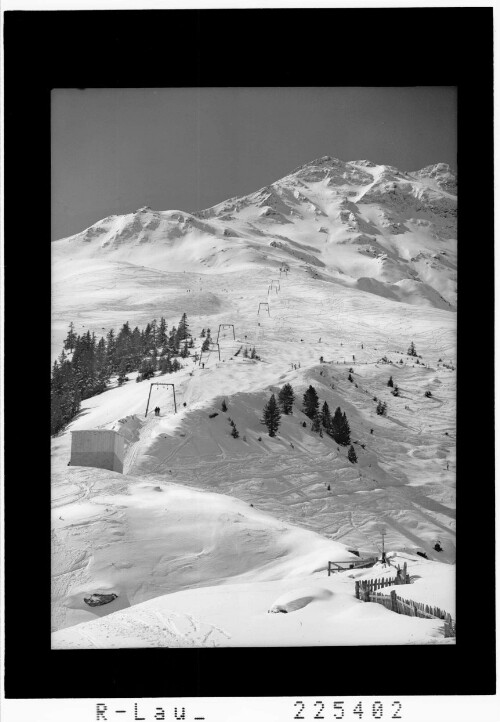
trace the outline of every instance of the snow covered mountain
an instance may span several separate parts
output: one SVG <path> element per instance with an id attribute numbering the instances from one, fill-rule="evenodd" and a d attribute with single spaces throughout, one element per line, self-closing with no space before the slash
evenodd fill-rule
<path id="1" fill-rule="evenodd" d="M 71 320 L 78 335 L 90 331 L 102 336 L 129 321 L 132 329 L 164 316 L 170 329 L 185 311 L 196 351 L 201 347 L 200 329 L 233 323 L 235 334 L 221 330 L 219 355 L 212 353 L 202 368 L 189 357 L 181 370 L 153 379 L 176 383 L 177 414 L 163 389 L 153 389 L 150 407 L 160 404 L 163 416 L 144 415 L 150 383 L 135 383 L 135 373 L 120 387 L 114 377 L 107 391 L 83 401 L 81 413 L 52 441 L 53 625 L 55 646 L 221 646 L 244 644 L 306 644 L 435 643 L 443 636 L 436 621 L 407 618 L 352 598 L 353 576 L 326 577 L 327 560 L 352 561 L 354 553 L 377 554 L 382 528 L 387 547 L 408 563 L 417 583 L 408 586 L 407 596 L 454 612 L 455 512 L 456 225 L 456 179 L 447 165 L 439 164 L 409 173 L 364 161 L 345 162 L 325 156 L 299 168 L 269 186 L 196 213 L 142 209 L 128 215 L 107 217 L 79 234 L 53 243 L 53 356 L 57 358 Z M 125 474 L 67 466 L 73 429 L 115 429 L 126 437 Z M 348 417 L 358 462 L 349 461 L 346 448 L 314 432 L 302 406 L 302 396 L 310 384 L 333 411 L 339 405 Z M 270 438 L 261 422 L 263 405 L 288 382 L 297 394 L 292 415 L 283 416 L 278 436 Z M 111 604 L 90 608 L 83 599 L 97 593 L 118 595 Z M 240 350 L 255 346 L 260 359 L 246 358 Z M 376 414 L 378 400 L 388 403 L 387 415 Z M 236 423 L 240 438 L 231 437 L 228 416 Z M 291 615 L 267 614 L 284 605 Z M 398 397 L 387 384 L 390 375 L 399 389 Z M 420 357 L 407 356 L 412 340 Z M 368 571 L 382 577 L 387 568 Z"/>
<path id="2" fill-rule="evenodd" d="M 303 264 L 313 276 L 395 300 L 449 310 L 456 307 L 456 179 L 446 164 L 439 164 L 411 173 L 401 172 L 391 166 L 377 165 L 365 160 L 346 162 L 326 156 L 300 167 L 287 176 L 247 196 L 229 199 L 211 208 L 195 213 L 180 211 L 155 211 L 145 207 L 127 215 L 104 218 L 82 232 L 53 244 L 54 263 L 72 258 L 84 270 L 83 262 L 130 263 L 167 272 L 220 271 L 248 268 L 258 264 L 276 268 L 283 260 Z M 90 279 L 94 276 L 95 266 L 91 264 L 88 271 Z"/>

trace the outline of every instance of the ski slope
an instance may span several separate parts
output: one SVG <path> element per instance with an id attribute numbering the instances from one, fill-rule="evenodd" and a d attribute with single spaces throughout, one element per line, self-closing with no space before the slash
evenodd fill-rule
<path id="1" fill-rule="evenodd" d="M 355 558 L 349 550 L 377 554 L 383 529 L 386 546 L 426 569 L 419 582 L 424 596 L 434 597 L 439 586 L 445 589 L 444 609 L 454 605 L 456 316 L 455 301 L 456 244 L 453 233 L 453 188 L 447 167 L 406 174 L 384 166 L 319 159 L 251 196 L 230 200 L 198 214 L 141 210 L 128 216 L 106 218 L 83 233 L 53 244 L 53 353 L 56 358 L 71 319 L 80 335 L 89 329 L 99 336 L 129 320 L 133 328 L 165 315 L 169 328 L 186 312 L 197 351 L 201 345 L 200 330 L 210 326 L 214 339 L 220 324 L 234 324 L 236 339 L 227 330 L 220 335 L 221 359 L 211 353 L 202 367 L 187 358 L 183 370 L 153 380 L 175 383 L 178 413 L 174 414 L 171 393 L 153 387 L 150 409 L 159 404 L 162 416 L 144 415 L 150 383 L 130 380 L 82 403 L 82 412 L 52 441 L 53 495 L 53 625 L 55 646 L 201 646 L 382 643 L 434 643 L 443 637 L 437 622 L 398 616 L 378 605 L 360 603 L 353 598 L 353 579 L 345 574 L 327 578 L 327 560 Z M 114 428 L 127 438 L 124 476 L 101 470 L 68 467 L 72 429 Z M 359 463 L 347 461 L 347 449 L 313 433 L 301 409 L 302 394 L 311 383 L 321 400 L 346 412 Z M 265 402 L 287 382 L 297 394 L 292 416 L 283 416 L 277 438 L 270 438 L 260 420 Z M 84 595 L 111 590 L 119 595 L 113 603 L 91 608 L 83 602 Z M 309 601 L 289 615 L 267 613 L 286 596 Z M 376 415 L 374 397 L 388 402 L 387 417 Z M 261 361 L 245 359 L 239 349 L 255 347 Z M 391 374 L 401 393 L 394 398 L 386 382 Z M 234 420 L 241 437 L 231 438 L 228 417 Z M 414 340 L 420 363 L 405 353 Z M 268 302 L 269 315 L 258 307 Z M 328 631 L 318 635 L 322 620 Z M 279 272 L 285 261 L 290 273 Z M 439 539 L 443 552 L 433 550 Z"/>

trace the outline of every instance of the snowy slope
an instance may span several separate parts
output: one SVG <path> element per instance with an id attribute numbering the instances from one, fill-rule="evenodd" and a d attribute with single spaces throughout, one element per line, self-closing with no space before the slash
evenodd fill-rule
<path id="1" fill-rule="evenodd" d="M 288 579 L 268 582 L 243 583 L 185 591 L 160 597 L 95 620 L 53 633 L 53 649 L 146 647 L 323 646 L 406 644 L 441 644 L 455 641 L 443 638 L 443 622 L 439 620 L 416 618 L 395 614 L 378 604 L 357 601 L 352 594 L 353 583 L 349 573 L 340 573 L 330 577 L 314 575 L 293 580 Z M 404 595 L 416 585 L 396 587 L 397 592 Z"/>
<path id="2" fill-rule="evenodd" d="M 326 569 L 329 557 L 351 560 L 356 558 L 344 545 L 282 522 L 242 502 L 223 495 L 189 489 L 165 480 L 155 483 L 102 470 L 77 468 L 68 471 L 64 483 L 59 475 L 54 475 L 53 514 L 55 563 L 53 569 L 53 624 L 55 628 L 69 626 L 163 594 L 169 591 L 249 579 L 256 581 L 287 578 Z M 102 607 L 89 607 L 82 599 L 94 593 L 117 593 L 115 602 Z M 64 496 L 73 489 L 73 497 Z"/>
<path id="3" fill-rule="evenodd" d="M 377 605 L 361 605 L 353 599 L 353 578 L 327 580 L 326 561 L 352 558 L 349 548 L 371 555 L 378 552 L 382 528 L 387 547 L 423 564 L 415 551 L 427 552 L 425 595 L 432 597 L 443 579 L 449 607 L 455 564 L 455 417 L 456 301 L 455 178 L 443 163 L 409 174 L 365 161 L 347 163 L 326 157 L 302 167 L 268 187 L 195 214 L 143 209 L 126 216 L 105 218 L 82 233 L 53 244 L 53 355 L 57 357 L 70 320 L 80 334 L 90 329 L 100 336 L 128 320 L 133 328 L 165 315 L 170 329 L 185 311 L 198 349 L 200 329 L 234 323 L 236 335 L 221 333 L 221 361 L 213 353 L 202 368 L 188 359 L 183 370 L 155 380 L 176 383 L 177 415 L 167 392 L 153 391 L 150 408 L 160 404 L 163 416 L 144 415 L 150 384 L 131 381 L 82 402 L 82 412 L 52 442 L 53 492 L 53 625 L 56 646 L 94 646 L 165 643 L 169 646 L 284 643 L 359 644 L 375 618 L 386 619 L 395 643 L 432 642 L 443 635 L 434 622 L 400 618 Z M 120 431 L 127 440 L 124 474 L 68 467 L 72 429 L 109 428 Z M 301 396 L 312 383 L 322 401 L 346 411 L 359 463 L 351 465 L 344 448 L 313 433 L 302 411 Z M 292 416 L 283 416 L 278 436 L 271 440 L 260 421 L 265 401 L 289 381 L 297 396 Z M 311 588 L 311 601 L 284 622 L 286 615 L 266 613 L 281 595 Z M 324 641 L 318 641 L 316 618 L 333 619 L 343 609 L 342 633 L 334 622 Z M 117 592 L 113 603 L 92 609 L 82 601 L 87 594 Z M 239 348 L 255 346 L 261 361 L 244 359 Z M 374 397 L 388 402 L 387 417 L 376 415 Z M 158 615 L 167 619 L 165 636 L 155 637 Z M 98 630 L 68 634 L 79 624 L 101 625 Z M 411 340 L 415 342 L 420 363 L 405 353 Z M 398 399 L 390 395 L 389 374 L 401 390 Z M 234 420 L 241 437 L 231 438 L 228 416 Z M 270 314 L 257 312 L 260 302 L 270 303 Z M 220 411 L 223 397 L 228 402 L 227 414 Z M 438 539 L 444 552 L 433 550 Z M 290 273 L 279 273 L 284 262 Z M 255 603 L 256 617 L 247 611 Z"/>
<path id="4" fill-rule="evenodd" d="M 146 207 L 126 215 L 106 217 L 79 234 L 53 243 L 54 329 L 58 346 L 68 320 L 77 311 L 74 301 L 64 310 L 58 299 L 67 298 L 70 289 L 89 310 L 88 320 L 96 330 L 103 320 L 102 307 L 122 312 L 128 310 L 143 319 L 161 304 L 168 310 L 173 305 L 165 281 L 165 272 L 186 274 L 186 288 L 199 289 L 197 274 L 254 271 L 256 265 L 275 270 L 283 259 L 294 265 L 307 265 L 326 279 L 398 301 L 450 310 L 456 305 L 456 210 L 455 179 L 447 166 L 440 164 L 410 174 L 364 161 L 345 162 L 326 156 L 302 167 L 278 181 L 248 196 L 235 198 L 194 214 L 178 211 L 154 211 Z M 203 290 L 198 297 L 199 306 L 211 306 L 218 301 Z"/>

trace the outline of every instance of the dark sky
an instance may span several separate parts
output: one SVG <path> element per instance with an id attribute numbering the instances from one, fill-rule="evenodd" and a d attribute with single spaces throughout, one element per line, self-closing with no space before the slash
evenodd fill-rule
<path id="1" fill-rule="evenodd" d="M 52 239 L 58 239 L 78 232 L 107 215 L 129 213 L 146 204 L 154 209 L 194 211 L 206 208 L 230 197 L 249 193 L 291 172 L 297 166 L 327 154 L 345 160 L 366 159 L 410 171 L 438 162 L 447 162 L 456 170 L 456 88 L 420 87 L 414 88 L 252 88 L 120 89 L 54 90 L 52 96 Z"/>

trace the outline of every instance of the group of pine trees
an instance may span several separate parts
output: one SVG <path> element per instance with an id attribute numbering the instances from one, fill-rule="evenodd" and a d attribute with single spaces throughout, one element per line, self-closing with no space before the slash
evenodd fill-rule
<path id="1" fill-rule="evenodd" d="M 200 337 L 205 339 L 204 340 L 202 344 L 201 351 L 202 353 L 207 352 L 209 349 L 210 345 L 212 342 L 211 335 L 210 337 L 211 331 L 208 327 L 206 331 L 203 327 Z"/>
<path id="2" fill-rule="evenodd" d="M 347 446 L 351 443 L 349 424 L 345 413 L 338 406 L 332 417 L 326 400 L 319 411 L 319 399 L 315 389 L 311 384 L 303 396 L 303 411 L 311 420 L 311 430 L 323 437 L 323 430 L 340 445 Z M 266 426 L 270 437 L 276 436 L 281 420 L 281 412 L 287 415 L 292 413 L 295 396 L 292 386 L 288 383 L 283 386 L 278 394 L 278 401 L 273 393 L 264 408 L 262 421 Z M 348 455 L 350 462 L 355 463 L 357 459 L 354 449 L 351 444 Z"/>
<path id="3" fill-rule="evenodd" d="M 56 434 L 78 413 L 82 400 L 103 392 L 106 388 L 112 376 L 116 375 L 119 386 L 126 381 L 128 372 L 139 371 L 138 380 L 151 378 L 156 372 L 167 373 L 183 368 L 175 356 L 187 357 L 194 341 L 190 337 L 187 317 L 184 312 L 177 328 L 173 326 L 168 333 L 164 317 L 158 322 L 154 320 L 141 330 L 137 327 L 131 330 L 128 320 L 116 335 L 114 329 L 98 340 L 95 334 L 88 331 L 82 335 L 77 334 L 71 321 L 63 347 L 63 351 L 53 365 L 51 379 L 51 433 Z"/>
<path id="4" fill-rule="evenodd" d="M 323 436 L 323 431 L 332 438 L 340 445 L 346 446 L 350 444 L 350 427 L 345 413 L 338 406 L 332 417 L 327 401 L 325 401 L 319 411 L 320 402 L 315 388 L 311 384 L 303 395 L 303 407 L 304 413 L 312 420 L 311 430 Z"/>
<path id="5" fill-rule="evenodd" d="M 248 358 L 256 360 L 261 360 L 259 356 L 257 355 L 255 347 L 248 349 L 245 345 L 242 356 L 245 358 Z"/>

